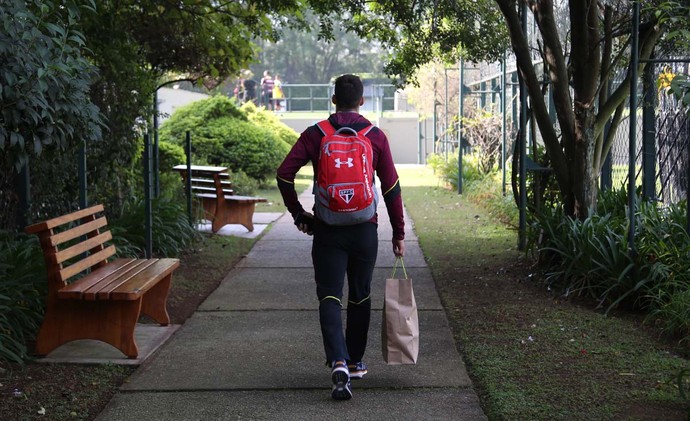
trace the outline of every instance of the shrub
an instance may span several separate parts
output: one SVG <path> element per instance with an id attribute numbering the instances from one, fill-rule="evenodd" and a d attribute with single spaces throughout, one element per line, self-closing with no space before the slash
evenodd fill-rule
<path id="1" fill-rule="evenodd" d="M 21 363 L 28 358 L 27 341 L 34 339 L 42 321 L 47 290 L 46 273 L 41 250 L 37 237 L 33 236 L 11 234 L 3 231 L 0 235 L 0 360 Z"/>
<path id="2" fill-rule="evenodd" d="M 487 209 L 493 217 L 513 227 L 517 227 L 519 218 L 518 208 L 510 194 L 504 195 L 501 185 L 502 181 L 500 172 L 496 172 L 485 175 L 479 179 L 467 182 L 464 186 L 463 195 L 473 202 L 478 204 Z"/>
<path id="3" fill-rule="evenodd" d="M 583 221 L 566 217 L 560 208 L 548 208 L 535 215 L 529 234 L 528 249 L 539 254 L 540 260 L 547 284 L 567 295 L 585 295 L 595 299 L 608 311 L 619 306 L 643 310 L 648 313 L 647 321 L 652 322 L 663 331 L 669 334 L 682 336 L 683 340 L 690 340 L 690 323 L 687 306 L 690 301 L 690 263 L 687 258 L 690 254 L 690 240 L 685 227 L 685 203 L 664 207 L 657 203 L 649 201 L 638 201 L 635 225 L 635 254 L 629 253 L 628 240 L 628 223 L 626 211 L 627 195 L 624 189 L 601 192 L 598 209 Z"/>
<path id="4" fill-rule="evenodd" d="M 231 100 L 223 96 L 219 95 L 211 98 L 195 102 L 176 111 L 170 119 L 163 123 L 160 132 L 160 138 L 180 145 L 184 138 L 185 131 L 189 130 L 192 135 L 192 152 L 194 163 L 225 166 L 235 173 L 240 171 L 257 180 L 272 178 L 276 169 L 289 151 L 290 145 L 280 139 L 270 128 L 262 127 L 250 122 Z"/>
<path id="5" fill-rule="evenodd" d="M 185 203 L 185 198 L 182 180 L 179 173 L 171 171 L 174 166 L 186 163 L 186 157 L 183 147 L 167 142 L 159 142 L 159 181 L 160 195 L 169 198 L 174 201 L 178 199 L 181 203 Z M 137 193 L 143 197 L 143 185 Z M 141 166 L 141 159 L 137 165 Z"/>
<path id="6" fill-rule="evenodd" d="M 427 161 L 438 177 L 454 189 L 457 189 L 458 181 L 458 156 L 454 154 L 447 157 L 437 154 L 431 154 L 427 157 Z M 486 174 L 480 171 L 479 158 L 477 154 L 463 154 L 463 184 L 483 179 Z"/>
<path id="7" fill-rule="evenodd" d="M 152 201 L 153 218 L 152 225 L 152 245 L 154 255 L 166 257 L 178 257 L 184 249 L 195 240 L 199 238 L 199 234 L 190 223 L 186 211 L 184 201 L 172 200 L 164 196 L 160 196 Z M 122 215 L 110 223 L 111 230 L 113 234 L 113 241 L 116 245 L 120 256 L 141 256 L 146 245 L 146 234 L 143 222 L 145 218 L 145 202 L 135 197 L 125 204 Z"/>
<path id="8" fill-rule="evenodd" d="M 264 127 L 272 131 L 277 137 L 290 146 L 294 145 L 300 134 L 298 133 L 278 119 L 273 112 L 259 108 L 251 101 L 242 105 L 241 109 L 250 121 L 259 126 Z"/>
<path id="9" fill-rule="evenodd" d="M 182 145 L 164 141 L 159 141 L 159 168 L 161 173 L 170 172 L 174 166 L 186 163 L 186 154 Z"/>
<path id="10" fill-rule="evenodd" d="M 500 154 L 502 135 L 502 127 L 501 116 L 485 110 L 470 110 L 471 117 L 463 117 L 463 132 L 468 142 L 472 146 L 473 154 L 473 159 L 477 161 L 475 165 L 480 174 L 486 174 L 496 170 L 497 161 Z M 510 138 L 512 134 L 508 133 L 506 137 Z"/>
<path id="11" fill-rule="evenodd" d="M 232 188 L 235 194 L 242 195 L 251 196 L 255 194 L 260 187 L 258 181 L 248 176 L 242 171 L 232 172 L 231 179 L 233 184 Z"/>

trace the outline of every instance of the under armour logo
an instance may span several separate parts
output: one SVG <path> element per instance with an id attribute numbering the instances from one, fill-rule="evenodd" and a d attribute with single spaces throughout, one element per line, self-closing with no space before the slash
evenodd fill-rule
<path id="1" fill-rule="evenodd" d="M 335 159 L 336 168 L 340 168 L 342 164 L 347 164 L 348 168 L 350 168 L 354 166 L 352 157 L 351 157 L 347 159 L 347 162 L 342 162 L 339 157 Z"/>

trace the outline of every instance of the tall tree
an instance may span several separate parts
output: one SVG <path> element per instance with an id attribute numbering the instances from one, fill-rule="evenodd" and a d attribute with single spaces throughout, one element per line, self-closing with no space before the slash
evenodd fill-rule
<path id="1" fill-rule="evenodd" d="M 352 32 L 347 32 L 340 22 L 334 22 L 330 39 L 319 36 L 319 18 L 312 13 L 306 12 L 304 23 L 297 25 L 288 25 L 278 32 L 280 37 L 276 42 L 260 42 L 260 49 L 256 62 L 249 67 L 255 75 L 259 75 L 266 69 L 280 74 L 283 80 L 292 83 L 327 83 L 335 76 L 345 73 L 358 73 L 383 74 L 385 61 L 389 54 L 382 46 L 380 42 L 363 39 Z"/>
<path id="2" fill-rule="evenodd" d="M 497 60 L 506 41 L 510 41 L 520 75 L 525 82 L 531 111 L 537 124 L 560 189 L 561 199 L 568 214 L 582 218 L 586 216 L 589 208 L 596 205 L 597 182 L 603 161 L 615 137 L 615 128 L 623 116 L 630 90 L 630 62 L 631 2 L 622 0 L 436 0 L 419 1 L 393 0 L 384 2 L 370 2 L 365 10 L 355 1 L 338 2 L 339 6 L 354 14 L 352 29 L 376 34 L 390 45 L 396 46 L 397 56 L 386 67 L 390 73 L 403 75 L 402 82 L 422 64 L 435 56 L 454 61 L 461 57 L 471 60 Z M 676 1 L 657 2 L 645 0 L 640 29 L 639 55 L 643 59 L 649 58 L 657 45 L 670 30 L 670 24 L 683 21 L 663 18 L 669 16 L 688 15 L 688 7 Z M 552 124 L 545 99 L 544 86 L 536 69 L 532 53 L 537 47 L 543 58 L 556 109 L 558 126 Z M 523 10 L 534 18 L 539 35 L 538 45 L 530 43 L 521 23 Z M 619 69 L 627 71 L 627 77 L 608 94 L 608 86 Z M 566 12 L 567 26 L 556 20 L 558 9 Z M 334 11 L 321 2 L 317 2 L 316 8 L 327 14 Z M 604 127 L 610 120 L 613 129 L 604 136 Z M 563 26 L 571 28 L 569 32 L 563 32 Z"/>

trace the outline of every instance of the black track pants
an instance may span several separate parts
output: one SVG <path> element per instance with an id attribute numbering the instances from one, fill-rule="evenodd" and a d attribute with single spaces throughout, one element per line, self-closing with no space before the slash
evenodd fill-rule
<path id="1" fill-rule="evenodd" d="M 330 226 L 316 222 L 314 229 L 314 236 L 312 250 L 312 257 L 315 273 L 320 321 L 326 356 L 328 363 L 338 360 L 357 362 L 361 361 L 366 349 L 371 307 L 370 290 L 373 271 L 377 256 L 378 244 L 377 225 L 369 222 L 351 226 Z M 345 274 L 348 280 L 348 294 L 346 332 L 343 332 L 341 313 Z"/>

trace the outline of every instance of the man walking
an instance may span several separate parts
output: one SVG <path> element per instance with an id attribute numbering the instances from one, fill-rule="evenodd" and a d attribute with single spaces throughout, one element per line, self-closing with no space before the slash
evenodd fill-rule
<path id="1" fill-rule="evenodd" d="M 372 210 L 365 220 L 348 223 L 347 216 L 331 219 L 319 203 L 324 199 L 326 187 L 318 184 L 322 179 L 319 164 L 326 165 L 322 152 L 322 139 L 342 132 L 359 134 L 364 137 L 363 145 L 371 151 L 371 158 L 362 153 L 364 173 L 371 167 L 379 178 L 381 190 L 393 230 L 392 249 L 396 256 L 404 256 L 404 229 L 403 206 L 399 181 L 387 138 L 384 133 L 359 114 L 359 108 L 364 103 L 362 82 L 356 75 L 339 76 L 335 82 L 335 94 L 331 97 L 337 111 L 326 120 L 308 128 L 303 132 L 277 171 L 277 182 L 283 199 L 299 230 L 313 236 L 312 255 L 319 306 L 319 316 L 327 364 L 331 369 L 332 397 L 338 401 L 352 398 L 350 378 L 361 378 L 368 372 L 363 357 L 366 349 L 371 310 L 370 287 L 378 249 L 376 201 L 369 205 Z M 316 198 L 315 215 L 305 210 L 299 201 L 294 184 L 296 172 L 310 161 L 317 176 L 315 190 Z M 341 313 L 344 282 L 346 274 L 348 282 L 348 296 L 345 333 L 342 324 Z M 339 196 L 348 203 L 354 203 L 361 196 L 356 188 L 339 191 Z M 351 167 L 352 158 L 337 158 L 331 162 L 336 169 Z M 366 186 L 365 190 L 377 192 L 375 186 Z M 374 183 L 373 173 L 369 179 Z"/>

